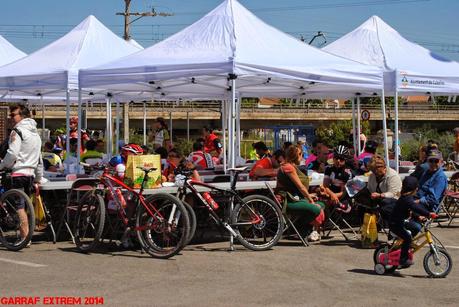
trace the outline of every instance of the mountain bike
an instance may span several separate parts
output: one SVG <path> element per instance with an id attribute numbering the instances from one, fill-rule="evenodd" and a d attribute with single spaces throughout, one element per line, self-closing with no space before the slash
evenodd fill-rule
<path id="1" fill-rule="evenodd" d="M 105 168 L 99 179 L 98 188 L 87 192 L 82 198 L 77 211 L 74 235 L 76 244 L 79 249 L 86 252 L 94 249 L 100 243 L 103 233 L 107 209 L 104 199 L 109 199 L 113 201 L 119 218 L 126 229 L 125 233 L 135 230 L 139 243 L 144 251 L 155 258 L 169 258 L 179 253 L 182 249 L 189 231 L 189 220 L 187 212 L 180 200 L 170 194 L 158 193 L 146 197 L 142 194 L 149 179 L 148 174 L 157 169 L 137 167 L 145 172 L 139 193 L 118 178 L 109 173 L 109 169 Z M 125 195 L 132 199 L 127 203 Z"/>
<path id="2" fill-rule="evenodd" d="M 2 186 L 0 189 L 1 196 L 0 197 L 0 243 L 9 250 L 18 251 L 22 249 L 28 245 L 32 238 L 35 227 L 35 219 L 34 208 L 30 199 L 24 191 L 17 189 L 4 190 L 4 182 L 8 180 L 9 173 L 5 172 L 0 172 Z M 26 236 L 22 238 L 20 229 L 21 221 L 17 211 L 18 207 L 24 207 L 28 222 L 28 232 Z"/>
<path id="3" fill-rule="evenodd" d="M 252 195 L 242 198 L 236 190 L 236 186 L 239 173 L 247 169 L 245 168 L 240 168 L 228 169 L 233 173 L 230 189 L 222 188 L 191 179 L 192 171 L 184 169 L 176 169 L 176 185 L 179 187 L 177 197 L 184 201 L 188 191 L 200 202 L 194 206 L 200 206 L 205 209 L 212 220 L 219 226 L 225 229 L 241 243 L 245 247 L 252 250 L 257 251 L 265 250 L 269 249 L 277 243 L 281 237 L 284 227 L 284 222 L 281 211 L 277 204 L 266 196 L 260 195 Z M 228 201 L 224 204 L 218 203 L 210 196 L 209 192 L 199 192 L 197 187 L 202 187 L 213 192 L 219 192 Z M 215 212 L 221 207 L 228 204 L 234 204 L 234 209 L 230 210 L 229 217 L 222 218 Z M 191 240 L 194 234 L 193 229 L 187 238 L 187 244 Z"/>
<path id="4" fill-rule="evenodd" d="M 452 268 L 452 259 L 444 246 L 430 231 L 430 227 L 432 220 L 431 218 L 424 223 L 422 231 L 415 237 L 413 239 L 411 248 L 409 252 L 409 259 L 412 260 L 415 253 L 419 252 L 424 246 L 429 245 L 429 251 L 424 255 L 423 264 L 424 269 L 429 276 L 435 278 L 439 278 L 446 277 L 450 272 Z M 381 245 L 375 250 L 373 258 L 375 264 L 374 269 L 376 273 L 382 275 L 386 273 L 394 273 L 398 268 L 400 259 L 402 239 L 395 236 L 392 243 L 385 243 Z"/>

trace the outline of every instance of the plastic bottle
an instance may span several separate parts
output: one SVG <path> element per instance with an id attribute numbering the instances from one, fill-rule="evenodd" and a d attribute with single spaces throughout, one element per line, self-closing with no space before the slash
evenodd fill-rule
<path id="1" fill-rule="evenodd" d="M 202 193 L 203 198 L 205 199 L 207 203 L 211 206 L 213 210 L 217 210 L 219 207 L 219 206 L 211 196 L 209 192 L 206 192 Z"/>
<path id="2" fill-rule="evenodd" d="M 122 207 L 122 208 L 126 208 L 127 204 L 125 199 L 121 191 L 121 189 L 116 189 L 115 192 L 118 199 Z"/>

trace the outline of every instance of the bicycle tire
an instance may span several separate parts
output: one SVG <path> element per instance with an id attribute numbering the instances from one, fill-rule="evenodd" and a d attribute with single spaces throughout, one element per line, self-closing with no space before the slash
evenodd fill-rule
<path id="1" fill-rule="evenodd" d="M 24 191 L 17 189 L 10 189 L 1 195 L 0 200 L 3 208 L 0 214 L 0 243 L 9 250 L 14 251 L 18 251 L 27 246 L 32 239 L 35 227 L 35 218 L 34 209 L 31 200 Z M 16 206 L 12 204 L 18 202 L 21 198 L 24 202 L 24 206 L 27 214 L 29 231 L 26 237 L 22 240 L 20 240 L 19 227 L 20 225 L 19 216 L 17 215 Z"/>
<path id="2" fill-rule="evenodd" d="M 187 236 L 187 238 L 185 242 L 185 246 L 189 244 L 193 238 L 195 234 L 197 226 L 197 220 L 196 215 L 192 206 L 187 203 L 188 202 L 183 201 L 182 202 L 186 209 L 188 214 L 190 226 L 189 232 Z"/>
<path id="3" fill-rule="evenodd" d="M 75 220 L 74 233 L 75 243 L 78 249 L 83 252 L 88 252 L 95 249 L 100 242 L 103 233 L 105 222 L 106 213 L 105 212 L 105 203 L 103 197 L 93 191 L 87 191 L 80 200 Z M 88 225 L 93 229 L 87 233 L 88 229 Z"/>
<path id="4" fill-rule="evenodd" d="M 373 256 L 374 264 L 382 264 L 379 260 L 379 255 L 385 250 L 386 246 L 389 252 L 391 247 L 389 244 L 385 243 L 380 245 L 375 249 Z M 383 263 L 385 270 L 385 272 L 388 273 L 394 273 L 397 268 L 397 266 L 385 265 Z"/>
<path id="5" fill-rule="evenodd" d="M 252 250 L 257 251 L 267 250 L 274 246 L 281 238 L 284 228 L 284 221 L 282 213 L 278 205 L 268 197 L 261 195 L 251 195 L 242 199 L 242 203 L 237 203 L 231 215 L 231 225 L 238 234 L 237 238 L 240 243 L 245 247 Z M 260 215 L 262 220 L 259 224 L 247 224 L 253 221 L 247 221 L 247 215 L 251 215 L 253 211 Z M 267 235 L 271 235 L 270 239 L 267 241 Z M 245 225 L 236 225 L 244 222 Z"/>
<path id="6" fill-rule="evenodd" d="M 138 239 L 144 251 L 154 258 L 167 259 L 177 254 L 184 248 L 190 228 L 189 216 L 186 209 L 181 200 L 169 194 L 160 193 L 149 196 L 145 201 L 147 206 L 155 208 L 157 210 L 151 210 L 153 214 L 152 216 L 141 203 L 138 205 L 136 215 L 136 231 Z M 173 220 L 173 224 L 169 224 L 169 220 Z M 161 213 L 162 218 L 157 215 Z M 169 215 L 174 212 L 172 217 Z"/>
<path id="7" fill-rule="evenodd" d="M 426 254 L 424 257 L 423 264 L 425 270 L 429 277 L 436 278 L 443 278 L 445 277 L 451 272 L 453 263 L 452 264 L 452 259 L 448 252 L 445 249 L 441 248 L 437 248 L 437 253 L 438 251 L 439 256 L 445 260 L 447 265 L 445 269 L 439 273 L 435 272 L 434 271 L 430 265 L 431 264 L 437 266 L 434 261 L 435 261 L 434 256 L 434 252 L 430 249 Z"/>

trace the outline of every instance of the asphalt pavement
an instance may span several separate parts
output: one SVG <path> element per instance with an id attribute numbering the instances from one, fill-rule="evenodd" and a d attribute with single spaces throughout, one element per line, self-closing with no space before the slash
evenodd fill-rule
<path id="1" fill-rule="evenodd" d="M 433 228 L 432 232 L 440 238 L 453 258 L 454 266 L 450 275 L 443 279 L 427 278 L 422 265 L 422 260 L 427 249 L 415 255 L 415 266 L 391 275 L 378 276 L 373 271 L 373 250 L 358 248 L 357 242 L 347 242 L 336 232 L 334 237 L 304 248 L 296 241 L 283 240 L 272 250 L 264 252 L 254 252 L 237 245 L 235 251 L 229 252 L 227 242 L 192 245 L 185 248 L 182 253 L 169 260 L 158 260 L 138 251 L 124 250 L 112 245 L 105 245 L 96 253 L 86 254 L 78 253 L 70 242 L 60 242 L 55 245 L 48 242 L 35 242 L 31 247 L 18 252 L 10 252 L 0 248 L 0 300 L 5 305 L 12 302 L 11 298 L 37 298 L 36 305 L 66 305 L 102 304 L 109 306 L 434 306 L 459 306 L 459 227 L 446 228 Z"/>

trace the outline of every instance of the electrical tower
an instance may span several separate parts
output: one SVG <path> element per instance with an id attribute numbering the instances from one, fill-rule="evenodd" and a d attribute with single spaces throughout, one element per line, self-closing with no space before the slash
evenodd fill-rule
<path id="1" fill-rule="evenodd" d="M 120 15 L 124 16 L 124 33 L 123 38 L 127 41 L 131 38 L 130 33 L 130 25 L 134 22 L 146 16 L 154 17 L 159 16 L 167 17 L 168 16 L 172 16 L 174 15 L 170 13 L 160 12 L 156 12 L 154 8 L 153 7 L 151 12 L 130 12 L 130 7 L 132 0 L 124 0 L 125 2 L 125 11 L 116 13 L 116 15 Z M 136 18 L 131 21 L 130 20 L 130 16 L 137 16 L 137 18 Z"/>

